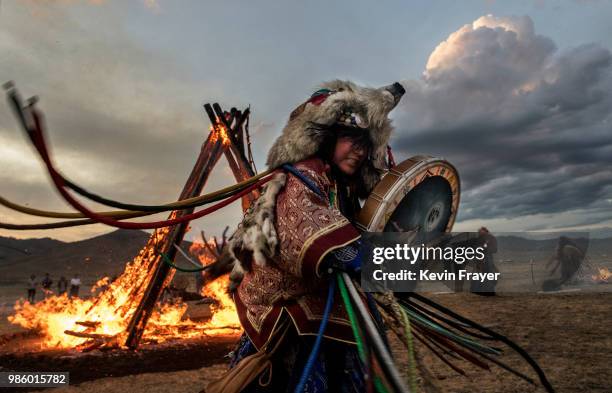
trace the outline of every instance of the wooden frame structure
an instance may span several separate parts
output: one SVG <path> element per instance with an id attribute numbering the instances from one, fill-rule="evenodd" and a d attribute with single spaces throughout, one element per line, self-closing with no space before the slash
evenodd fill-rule
<path id="1" fill-rule="evenodd" d="M 240 111 L 233 107 L 229 112 L 223 111 L 218 102 L 211 105 L 205 103 L 204 108 L 212 124 L 207 138 L 202 146 L 197 160 L 179 198 L 181 200 L 200 195 L 214 167 L 220 159 L 221 155 L 225 156 L 237 182 L 245 180 L 254 175 L 255 169 L 250 147 L 250 141 L 248 129 L 250 112 L 250 108 Z M 125 344 L 129 348 L 134 349 L 138 347 L 147 323 L 164 288 L 169 284 L 173 277 L 174 271 L 158 257 L 151 266 L 154 271 L 151 279 L 148 283 L 143 296 L 135 312 L 132 316 L 127 331 L 128 335 Z M 189 224 L 184 223 L 172 227 L 166 236 L 158 245 L 158 251 L 166 254 L 169 258 L 174 259 L 176 255 L 176 249 L 175 245 L 179 246 L 183 239 Z M 245 211 L 258 196 L 258 191 L 253 191 L 242 198 L 242 207 Z M 177 218 L 192 213 L 194 208 L 172 212 L 170 218 Z"/>

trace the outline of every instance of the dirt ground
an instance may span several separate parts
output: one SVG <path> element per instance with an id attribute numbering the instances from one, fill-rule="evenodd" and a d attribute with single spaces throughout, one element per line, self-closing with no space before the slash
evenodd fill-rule
<path id="1" fill-rule="evenodd" d="M 486 297 L 469 294 L 460 294 L 433 296 L 435 300 L 507 336 L 527 350 L 543 369 L 557 392 L 593 392 L 608 393 L 612 391 L 612 293 L 574 293 Z M 545 391 L 541 388 L 536 388 L 498 367 L 493 367 L 490 373 L 471 367 L 466 368 L 467 378 L 457 374 L 425 351 L 418 351 L 430 373 L 433 384 L 443 392 L 491 392 L 520 393 Z M 537 380 L 535 375 L 518 355 L 507 349 L 501 359 Z"/>
<path id="2" fill-rule="evenodd" d="M 612 393 L 612 339 L 609 334 L 612 326 L 612 293 L 590 293 L 570 292 L 557 294 L 504 295 L 490 298 L 467 294 L 455 294 L 433 295 L 433 299 L 507 336 L 525 348 L 540 363 L 558 393 L 579 392 Z M 72 392 L 132 392 L 136 393 L 173 392 L 200 392 L 208 381 L 218 377 L 226 368 L 224 361 L 220 356 L 217 364 L 186 371 L 160 372 L 148 372 L 144 369 L 142 374 L 100 378 L 68 387 L 48 390 L 55 393 Z M 419 390 L 431 392 L 491 392 L 520 393 L 544 391 L 494 366 L 490 371 L 482 371 L 472 366 L 457 362 L 466 371 L 467 376 L 458 375 L 425 350 L 418 348 L 417 355 L 425 366 L 419 378 Z M 517 355 L 508 350 L 504 353 L 502 360 L 536 379 L 535 375 Z M 399 363 L 407 357 L 399 342 L 391 340 Z M 422 383 L 426 379 L 431 382 L 427 386 Z"/>
<path id="3" fill-rule="evenodd" d="M 78 392 L 99 393 L 117 392 L 144 393 L 187 392 L 199 392 L 203 389 L 207 382 L 221 376 L 227 368 L 225 364 L 220 364 L 196 370 L 161 373 L 149 373 L 113 378 L 104 378 L 93 381 L 83 383 L 77 386 L 71 386 L 62 388 L 50 389 L 54 393 L 74 393 Z"/>

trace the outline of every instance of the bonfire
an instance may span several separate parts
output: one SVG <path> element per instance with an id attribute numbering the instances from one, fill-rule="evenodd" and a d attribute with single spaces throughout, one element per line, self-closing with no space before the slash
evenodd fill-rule
<path id="1" fill-rule="evenodd" d="M 167 235 L 168 229 L 163 227 L 154 233 L 147 244 L 133 260 L 127 264 L 123 273 L 112 283 L 108 277 L 102 278 L 91 288 L 92 296 L 86 299 L 69 297 L 65 294 L 50 296 L 43 300 L 34 304 L 21 300 L 14 305 L 15 313 L 9 317 L 9 322 L 37 332 L 42 336 L 41 344 L 43 348 L 75 348 L 81 350 L 88 350 L 96 348 L 119 348 L 124 346 L 129 322 L 143 296 L 144 288 L 147 282 L 151 280 L 152 271 L 150 267 L 156 260 L 155 245 Z M 233 302 L 226 293 L 227 277 L 223 277 L 204 287 L 202 295 L 215 299 L 215 305 L 211 305 L 212 311 L 212 318 L 205 322 L 196 322 L 184 317 L 188 305 L 181 300 L 168 303 L 159 303 L 147 324 L 143 334 L 143 343 L 158 343 L 173 339 L 200 337 L 204 335 L 217 335 L 236 334 L 240 328 Z M 195 243 L 190 251 L 198 257 L 203 266 L 214 261 L 201 243 Z"/>
<path id="2" fill-rule="evenodd" d="M 172 211 L 167 221 L 147 223 L 125 223 L 109 218 L 102 221 L 110 225 L 132 229 L 157 228 L 137 257 L 127 264 L 125 270 L 116 280 L 102 279 L 92 288 L 92 297 L 87 299 L 73 298 L 66 296 L 50 296 L 38 303 L 18 301 L 15 306 L 15 314 L 9 317 L 10 322 L 41 333 L 43 347 L 76 348 L 82 350 L 118 347 L 136 349 L 140 342 L 162 342 L 170 339 L 195 337 L 204 335 L 236 333 L 240 328 L 233 303 L 226 293 L 227 276 L 209 284 L 203 294 L 215 299 L 212 318 L 206 322 L 196 322 L 184 317 L 188 306 L 183 302 L 160 303 L 164 290 L 172 280 L 175 272 L 172 263 L 177 250 L 173 246 L 181 244 L 195 205 L 176 210 L 162 204 L 160 211 Z M 203 215 L 209 214 L 241 196 L 243 212 L 258 197 L 257 188 L 270 178 L 252 184 L 245 181 L 254 177 L 256 171 L 250 147 L 248 128 L 249 108 L 242 111 L 232 108 L 229 112 L 223 111 L 218 103 L 203 105 L 211 123 L 210 131 L 178 200 L 184 200 L 199 196 L 213 168 L 223 154 L 241 187 L 231 190 L 231 196 L 225 196 L 223 202 L 202 210 Z M 25 107 L 15 88 L 10 84 L 7 93 L 27 134 L 42 143 L 36 145 L 43 157 L 49 156 L 45 143 L 42 116 L 32 105 Z M 69 203 L 86 216 L 100 222 L 100 216 L 84 207 L 66 193 L 62 193 Z M 63 191 L 68 181 L 53 168 L 51 160 L 47 160 L 48 168 L 57 189 Z M 198 256 L 202 265 L 210 263 L 219 256 L 200 252 Z M 109 206 L 109 201 L 85 192 L 86 197 Z M 123 203 L 112 201 L 111 205 L 126 209 Z M 31 117 L 36 120 L 33 126 L 24 120 Z M 127 212 L 140 213 L 132 210 L 131 204 Z M 65 223 L 53 223 L 59 227 Z"/>

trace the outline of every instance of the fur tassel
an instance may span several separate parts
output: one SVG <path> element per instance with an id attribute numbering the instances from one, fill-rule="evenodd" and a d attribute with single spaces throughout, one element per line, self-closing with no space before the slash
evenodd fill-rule
<path id="1" fill-rule="evenodd" d="M 246 271 L 250 270 L 250 261 L 264 267 L 268 259 L 274 257 L 278 241 L 277 234 L 274 226 L 276 198 L 286 183 L 286 177 L 285 173 L 280 173 L 264 187 L 261 195 L 247 211 L 241 223 L 228 241 L 219 259 L 207 273 L 207 280 L 211 280 L 230 272 L 229 292 L 234 291 L 242 280 Z"/>

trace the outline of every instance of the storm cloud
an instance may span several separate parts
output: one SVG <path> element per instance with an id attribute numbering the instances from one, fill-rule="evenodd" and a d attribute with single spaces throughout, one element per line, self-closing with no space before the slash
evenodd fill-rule
<path id="1" fill-rule="evenodd" d="M 431 52 L 421 79 L 404 81 L 407 91 L 396 117 L 398 131 L 395 146 L 406 155 L 422 153 L 445 157 L 456 165 L 461 175 L 463 191 L 459 220 L 500 218 L 508 219 L 537 214 L 562 214 L 581 209 L 589 219 L 575 225 L 595 224 L 611 220 L 612 215 L 612 55 L 609 50 L 593 43 L 559 51 L 552 39 L 537 34 L 530 17 L 495 17 L 490 15 L 481 17 L 451 34 Z"/>

